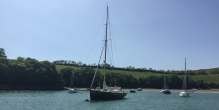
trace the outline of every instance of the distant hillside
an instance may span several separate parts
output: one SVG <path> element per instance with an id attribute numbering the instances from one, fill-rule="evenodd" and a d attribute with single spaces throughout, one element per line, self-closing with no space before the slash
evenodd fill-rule
<path id="1" fill-rule="evenodd" d="M 214 83 L 219 84 L 219 75 L 218 71 L 219 73 L 219 68 L 211 68 L 213 69 L 208 69 L 192 70 L 188 70 L 188 75 L 189 73 L 190 72 L 194 73 L 193 75 L 189 75 L 188 76 L 190 79 L 195 81 L 202 80 L 206 83 Z M 139 77 L 143 77 L 146 78 L 150 76 L 157 76 L 162 74 L 164 74 L 159 72 L 159 73 L 155 71 L 156 72 L 138 72 L 137 70 L 135 71 L 131 70 L 133 71 L 117 70 L 112 70 L 106 69 L 106 72 L 110 72 L 125 73 L 129 74 L 138 79 Z M 68 67 L 72 67 L 73 66 L 60 65 L 56 65 L 56 69 L 59 71 L 64 68 Z M 184 77 L 184 71 L 179 71 L 183 74 L 175 74 L 178 75 L 180 77 Z M 104 70 L 105 69 L 98 69 L 103 75 Z M 75 67 L 75 69 L 79 69 L 83 67 Z M 166 74 L 167 76 L 171 74 L 170 72 Z M 216 71 L 216 74 L 212 74 L 212 72 L 213 72 Z M 97 68 L 93 68 L 94 70 Z"/>

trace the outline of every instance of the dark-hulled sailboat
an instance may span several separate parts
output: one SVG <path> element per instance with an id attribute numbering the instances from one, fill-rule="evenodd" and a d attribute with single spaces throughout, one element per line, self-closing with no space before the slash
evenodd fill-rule
<path id="1" fill-rule="evenodd" d="M 102 99 L 106 100 L 111 99 L 120 99 L 124 98 L 127 94 L 127 93 L 121 90 L 121 87 L 113 86 L 115 87 L 108 87 L 106 84 L 105 78 L 106 68 L 106 56 L 107 40 L 107 34 L 108 18 L 108 5 L 107 8 L 107 12 L 106 25 L 105 23 L 106 27 L 106 37 L 104 41 L 105 41 L 105 47 L 104 45 L 105 50 L 105 54 L 104 67 L 104 74 L 103 89 L 100 89 L 100 87 L 95 88 L 97 89 L 92 89 L 92 87 L 95 77 L 98 67 L 98 65 L 95 73 L 95 74 L 93 78 L 93 80 L 90 87 L 90 100 L 95 100 L 95 99 L 97 100 Z M 102 56 L 102 53 L 101 54 Z M 100 63 L 100 60 L 99 61 Z M 99 66 L 99 63 L 98 64 Z"/>

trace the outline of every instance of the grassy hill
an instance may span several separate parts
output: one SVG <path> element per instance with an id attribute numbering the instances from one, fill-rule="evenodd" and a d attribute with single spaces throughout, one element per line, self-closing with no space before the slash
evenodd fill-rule
<path id="1" fill-rule="evenodd" d="M 213 69 L 203 69 L 206 71 L 207 75 L 188 75 L 188 77 L 192 80 L 196 81 L 200 80 L 204 80 L 205 83 L 213 83 L 211 82 L 218 84 L 219 82 L 219 74 L 211 74 L 211 70 Z M 112 72 L 123 73 L 121 72 L 125 73 L 130 74 L 134 77 L 138 79 L 140 77 L 145 77 L 154 76 L 161 75 L 160 73 L 146 72 L 129 71 L 119 70 L 108 70 L 107 68 L 106 72 Z M 58 65 L 56 65 L 56 68 L 59 72 L 61 68 L 62 69 L 67 67 L 71 67 L 72 69 L 72 66 Z M 104 73 L 104 69 L 98 69 L 102 74 Z M 75 67 L 75 69 L 79 69 L 83 67 L 81 67 Z M 184 77 L 184 75 L 177 75 L 180 77 Z M 197 70 L 192 70 L 195 71 L 199 71 Z M 94 70 L 97 68 L 93 68 Z M 167 76 L 169 75 L 171 74 L 167 74 Z M 218 67 L 217 69 L 219 69 Z"/>

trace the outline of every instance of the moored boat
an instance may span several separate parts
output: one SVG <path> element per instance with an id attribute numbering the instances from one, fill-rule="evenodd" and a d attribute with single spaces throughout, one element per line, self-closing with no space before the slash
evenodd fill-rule
<path id="1" fill-rule="evenodd" d="M 142 91 L 142 88 L 139 88 L 136 90 L 141 91 Z"/>
<path id="2" fill-rule="evenodd" d="M 164 89 L 163 92 L 165 94 L 171 94 L 170 90 L 168 89 Z"/>
<path id="3" fill-rule="evenodd" d="M 70 88 L 68 93 L 77 93 L 78 91 L 77 92 L 76 87 L 73 87 L 74 77 L 74 64 L 73 67 L 73 72 L 71 77 L 71 81 Z"/>
<path id="4" fill-rule="evenodd" d="M 130 89 L 130 93 L 135 93 L 137 92 L 133 89 Z"/>
<path id="5" fill-rule="evenodd" d="M 166 94 L 171 94 L 171 93 L 169 89 L 167 89 L 166 80 L 165 71 L 164 74 L 164 88 L 162 88 L 160 92 Z"/>
<path id="6" fill-rule="evenodd" d="M 189 92 L 187 90 L 187 86 L 186 73 L 186 57 L 185 60 L 185 74 L 183 84 L 183 88 L 181 89 L 184 89 L 180 92 L 179 96 L 184 97 L 189 97 Z"/>
<path id="7" fill-rule="evenodd" d="M 179 96 L 184 97 L 189 97 L 189 92 L 185 90 L 182 90 L 179 95 Z"/>
<path id="8" fill-rule="evenodd" d="M 193 91 L 197 91 L 199 89 L 192 88 L 194 89 L 190 89 Z"/>
<path id="9" fill-rule="evenodd" d="M 106 36 L 104 42 L 105 42 L 104 46 L 105 50 L 105 54 L 104 67 L 104 74 L 103 85 L 103 89 L 100 89 L 100 87 L 97 89 L 92 89 L 93 81 L 94 83 L 96 73 L 98 68 L 98 67 L 97 65 L 96 71 L 91 84 L 90 89 L 90 99 L 93 100 L 97 100 L 102 99 L 106 100 L 111 99 L 120 99 L 124 98 L 127 94 L 126 92 L 122 91 L 121 87 L 113 86 L 115 87 L 108 87 L 106 84 L 105 78 L 106 70 L 106 57 L 107 43 L 108 39 L 107 38 L 107 34 L 108 18 L 108 5 L 107 8 L 107 12 L 106 25 L 105 23 L 106 27 Z M 100 57 L 98 65 L 99 65 L 101 57 Z M 101 56 L 103 51 L 102 49 Z"/>

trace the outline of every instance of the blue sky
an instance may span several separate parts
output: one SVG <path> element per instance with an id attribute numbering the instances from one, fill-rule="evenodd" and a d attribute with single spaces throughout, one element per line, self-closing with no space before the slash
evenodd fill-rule
<path id="1" fill-rule="evenodd" d="M 187 69 L 192 70 L 214 68 L 219 67 L 219 0 L 134 0 L 84 0 L 28 0 L 12 0 L 8 1 L 0 0 L 0 48 L 4 48 L 8 59 L 16 59 L 18 56 L 34 58 L 40 61 L 47 60 L 51 62 L 57 60 L 70 60 L 78 62 L 81 61 L 87 64 L 98 63 L 102 47 L 105 34 L 105 27 L 106 11 L 106 3 L 109 7 L 109 12 L 110 28 L 108 35 L 109 39 L 109 51 L 113 50 L 113 55 L 109 56 L 113 59 L 115 67 L 123 67 L 132 66 L 136 68 L 152 68 L 158 70 L 184 70 L 184 66 L 185 56 L 187 59 Z M 111 40 L 113 45 L 111 47 Z"/>

